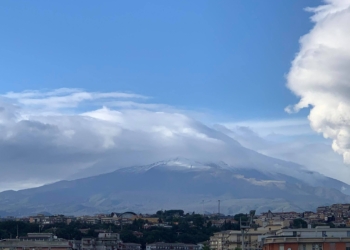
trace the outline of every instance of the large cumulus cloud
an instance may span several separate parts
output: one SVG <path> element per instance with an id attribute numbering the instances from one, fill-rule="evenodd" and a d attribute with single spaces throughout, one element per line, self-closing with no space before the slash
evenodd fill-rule
<path id="1" fill-rule="evenodd" d="M 296 112 L 303 108 L 311 107 L 309 118 L 311 127 L 316 131 L 325 137 L 333 140 L 332 146 L 333 150 L 342 155 L 345 162 L 350 164 L 350 52 L 350 0 L 327 0 L 323 6 L 315 8 L 309 10 L 314 12 L 312 19 L 315 24 L 314 28 L 300 40 L 301 48 L 292 64 L 288 77 L 288 86 L 296 95 L 300 97 L 300 101 L 296 105 L 287 107 L 287 112 Z"/>

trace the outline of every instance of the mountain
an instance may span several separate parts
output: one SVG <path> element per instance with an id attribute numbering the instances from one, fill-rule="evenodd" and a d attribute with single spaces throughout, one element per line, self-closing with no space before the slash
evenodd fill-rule
<path id="1" fill-rule="evenodd" d="M 221 161 L 204 162 L 182 158 L 177 158 L 148 165 L 124 168 L 109 173 L 86 178 L 69 181 L 62 181 L 36 188 L 14 191 L 7 191 L 0 193 L 0 216 L 9 215 L 22 216 L 44 211 L 54 214 L 66 214 L 75 215 L 99 213 L 109 213 L 115 211 L 154 212 L 161 209 L 167 209 L 180 208 L 186 211 L 209 212 L 217 212 L 217 200 L 221 200 L 221 213 L 232 214 L 255 209 L 259 212 L 270 210 L 274 211 L 289 210 L 301 211 L 306 210 L 313 210 L 320 205 L 350 202 L 350 196 L 347 195 L 350 189 L 349 185 L 314 172 L 307 171 L 300 165 L 260 155 L 262 160 L 259 169 L 254 163 L 252 167 L 237 165 L 230 165 Z M 249 162 L 255 162 L 251 158 Z"/>

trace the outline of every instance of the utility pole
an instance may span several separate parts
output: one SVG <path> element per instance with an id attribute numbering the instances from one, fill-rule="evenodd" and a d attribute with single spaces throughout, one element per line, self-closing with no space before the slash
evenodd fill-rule
<path id="1" fill-rule="evenodd" d="M 253 222 L 253 221 L 255 214 L 255 210 L 251 210 L 249 214 L 249 218 L 245 225 L 242 225 L 242 221 L 240 216 L 240 226 L 242 238 L 242 250 L 245 250 L 245 238 L 246 232 L 248 232 Z M 251 248 L 251 241 L 249 247 Z"/>
<path id="2" fill-rule="evenodd" d="M 241 231 L 242 243 L 242 250 L 245 250 L 245 229 L 246 229 L 248 228 L 249 230 L 249 226 L 243 225 L 242 224 L 241 217 L 240 219 L 240 227 Z"/>
<path id="3" fill-rule="evenodd" d="M 17 235 L 16 239 L 20 238 L 19 237 L 19 234 L 18 223 L 17 226 Z"/>

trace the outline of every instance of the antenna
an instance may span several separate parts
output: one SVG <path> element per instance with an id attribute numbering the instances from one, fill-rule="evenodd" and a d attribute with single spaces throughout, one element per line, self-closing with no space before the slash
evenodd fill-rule
<path id="1" fill-rule="evenodd" d="M 218 214 L 220 217 L 220 200 L 218 200 Z"/>
<path id="2" fill-rule="evenodd" d="M 202 200 L 202 210 L 203 216 L 205 216 L 204 207 L 204 200 Z"/>

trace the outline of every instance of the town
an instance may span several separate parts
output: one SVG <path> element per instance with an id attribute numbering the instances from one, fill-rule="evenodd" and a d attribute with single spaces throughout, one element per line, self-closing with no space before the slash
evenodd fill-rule
<path id="1" fill-rule="evenodd" d="M 335 205 L 318 207 L 316 211 L 294 212 L 275 212 L 267 211 L 257 215 L 254 210 L 246 214 L 224 215 L 219 213 L 213 214 L 206 214 L 186 213 L 182 210 L 175 210 L 159 211 L 154 214 L 138 214 L 131 212 L 104 214 L 99 214 L 92 216 L 73 216 L 40 214 L 33 216 L 19 218 L 13 217 L 0 218 L 0 250 L 24 249 L 39 250 L 152 250 L 166 250 L 170 249 L 179 250 L 204 250 L 271 249 L 350 249 L 350 204 L 333 204 Z"/>

